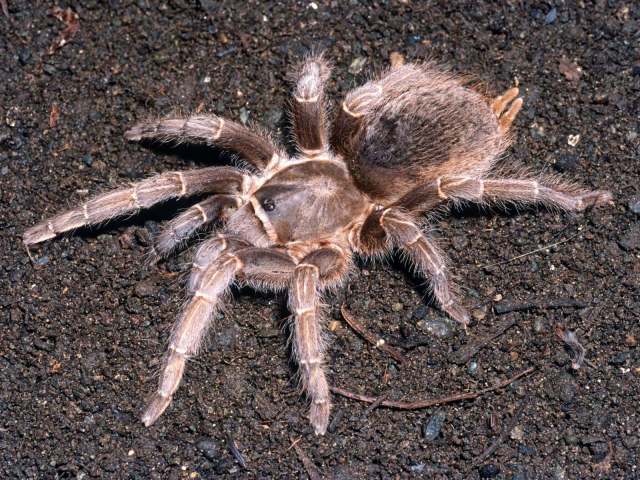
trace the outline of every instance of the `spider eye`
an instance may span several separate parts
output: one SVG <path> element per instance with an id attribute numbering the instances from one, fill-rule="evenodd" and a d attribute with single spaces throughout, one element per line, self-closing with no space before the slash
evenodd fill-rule
<path id="1" fill-rule="evenodd" d="M 276 207 L 275 203 L 271 198 L 267 198 L 262 201 L 262 206 L 264 210 L 268 212 L 273 211 Z"/>

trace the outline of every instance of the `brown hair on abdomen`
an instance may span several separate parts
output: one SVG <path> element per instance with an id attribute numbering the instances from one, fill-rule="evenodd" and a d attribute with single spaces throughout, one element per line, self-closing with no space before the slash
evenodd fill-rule
<path id="1" fill-rule="evenodd" d="M 396 200 L 411 189 L 446 174 L 453 175 L 461 173 L 481 175 L 489 169 L 510 142 L 500 131 L 497 119 L 482 95 L 466 87 L 452 75 L 430 64 L 420 66 L 408 65 L 392 70 L 372 83 L 381 88 L 381 94 L 369 108 L 356 154 L 348 160 L 350 170 L 358 187 L 365 191 L 376 201 L 385 202 Z"/>

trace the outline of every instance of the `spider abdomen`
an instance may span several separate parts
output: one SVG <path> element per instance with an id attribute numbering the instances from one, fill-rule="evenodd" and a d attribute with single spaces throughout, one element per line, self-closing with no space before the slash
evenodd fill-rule
<path id="1" fill-rule="evenodd" d="M 418 185 L 433 181 L 444 174 L 462 174 L 483 175 L 509 144 L 499 126 L 498 119 L 483 96 L 462 84 L 461 80 L 430 64 L 420 65 L 407 65 L 391 70 L 379 79 L 368 83 L 348 96 L 343 108 L 349 109 L 349 101 L 361 102 L 363 120 L 357 143 L 347 157 L 350 170 L 357 185 L 377 202 L 384 203 L 396 200 Z"/>

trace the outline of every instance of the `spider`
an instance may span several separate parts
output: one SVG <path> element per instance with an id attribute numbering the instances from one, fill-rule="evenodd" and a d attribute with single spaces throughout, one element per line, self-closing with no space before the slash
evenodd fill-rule
<path id="1" fill-rule="evenodd" d="M 245 168 L 217 166 L 185 171 L 167 172 L 90 199 L 79 208 L 62 213 L 25 231 L 23 240 L 26 246 L 47 240 L 72 229 L 101 222 L 148 207 L 171 198 L 205 195 L 204 199 L 171 220 L 155 241 L 155 255 L 164 257 L 202 227 L 220 218 L 224 225 L 197 247 L 188 283 L 189 300 L 173 330 L 157 388 L 141 419 L 146 426 L 152 425 L 169 406 L 181 380 L 187 360 L 196 354 L 226 292 L 234 282 L 272 291 L 287 291 L 291 313 L 292 349 L 299 368 L 300 382 L 310 402 L 309 419 L 317 435 L 326 433 L 331 407 L 330 387 L 325 374 L 320 300 L 323 292 L 339 286 L 352 268 L 354 255 L 380 257 L 395 249 L 402 251 L 419 272 L 429 279 L 436 303 L 454 319 L 466 326 L 470 318 L 451 282 L 445 255 L 421 228 L 423 214 L 445 204 L 465 201 L 485 204 L 493 202 L 539 203 L 574 212 L 612 201 L 607 191 L 589 191 L 552 176 L 528 174 L 511 178 L 490 173 L 510 142 L 509 128 L 523 104 L 516 87 L 491 100 L 466 85 L 461 78 L 432 63 L 396 65 L 346 95 L 330 126 L 324 91 L 332 67 L 321 54 L 308 56 L 296 70 L 292 106 L 293 130 L 297 153 L 291 156 L 263 132 L 215 115 L 173 117 L 139 123 L 124 134 L 129 141 L 201 143 L 237 153 L 249 165 Z"/>

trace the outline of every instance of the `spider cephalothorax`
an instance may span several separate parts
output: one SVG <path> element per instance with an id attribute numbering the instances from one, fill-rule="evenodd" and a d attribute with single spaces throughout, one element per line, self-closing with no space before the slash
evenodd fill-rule
<path id="1" fill-rule="evenodd" d="M 430 281 L 436 302 L 453 318 L 466 325 L 469 317 L 451 285 L 444 255 L 418 225 L 422 213 L 447 202 L 535 202 L 575 211 L 612 200 L 608 191 L 587 191 L 554 177 L 538 175 L 519 179 L 490 176 L 492 168 L 509 143 L 508 129 L 523 104 L 515 88 L 490 101 L 433 64 L 409 64 L 394 68 L 345 96 L 331 128 L 327 125 L 324 86 L 331 70 L 321 55 L 308 58 L 298 70 L 292 104 L 293 128 L 298 154 L 290 157 L 266 135 L 212 114 L 139 123 L 124 135 L 131 141 L 199 142 L 233 151 L 254 168 L 250 171 L 225 166 L 165 173 L 94 198 L 77 209 L 60 214 L 25 231 L 23 240 L 28 245 L 51 239 L 60 233 L 145 208 L 169 198 L 210 195 L 170 221 L 155 243 L 155 254 L 165 256 L 200 228 L 216 220 L 224 220 L 223 226 L 197 248 L 188 285 L 191 297 L 173 331 L 157 391 L 142 418 L 146 426 L 153 424 L 168 406 L 179 385 L 188 357 L 195 355 L 225 291 L 236 281 L 267 289 L 289 291 L 294 350 L 304 388 L 311 402 L 310 419 L 316 433 L 326 433 L 331 405 L 330 391 L 324 371 L 319 299 L 323 291 L 340 283 L 349 271 L 352 255 L 379 256 L 400 248 Z"/>

